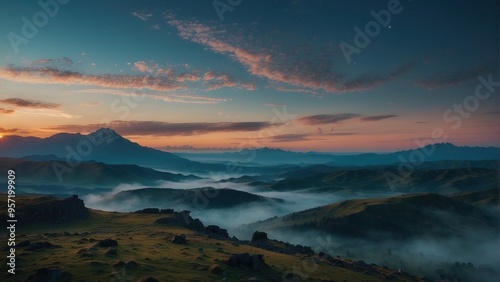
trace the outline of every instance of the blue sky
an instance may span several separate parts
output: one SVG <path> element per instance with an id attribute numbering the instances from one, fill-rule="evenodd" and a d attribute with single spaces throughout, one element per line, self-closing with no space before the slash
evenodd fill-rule
<path id="1" fill-rule="evenodd" d="M 0 135 L 30 135 L 44 137 L 63 131 L 88 133 L 103 126 L 114 128 L 117 132 L 139 143 L 153 147 L 186 145 L 207 149 L 219 147 L 236 148 L 250 144 L 306 151 L 386 151 L 415 147 L 416 140 L 428 139 L 435 128 L 442 128 L 448 137 L 441 140 L 463 145 L 498 145 L 498 86 L 483 101 L 474 96 L 479 76 L 498 82 L 499 28 L 498 1 L 248 1 L 47 1 L 50 15 L 35 1 L 3 1 L 0 22 Z M 370 26 L 375 29 L 366 46 L 355 45 L 356 27 L 365 32 Z M 23 17 L 39 30 L 31 34 L 23 33 Z M 357 47 L 358 52 L 346 57 L 341 44 Z M 372 13 L 391 15 L 384 24 L 377 22 Z M 476 101 L 464 113 L 457 112 L 457 108 Z M 288 113 L 286 122 L 277 118 L 276 112 Z"/>

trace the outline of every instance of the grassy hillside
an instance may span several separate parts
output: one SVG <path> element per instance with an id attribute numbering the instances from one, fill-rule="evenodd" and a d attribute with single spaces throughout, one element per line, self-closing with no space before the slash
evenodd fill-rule
<path id="1" fill-rule="evenodd" d="M 439 165 L 433 166 L 428 164 L 422 167 L 418 167 L 413 173 L 403 175 L 398 172 L 397 166 L 379 166 L 363 168 L 352 168 L 342 169 L 323 165 L 306 167 L 295 171 L 283 174 L 284 179 L 271 184 L 268 189 L 279 191 L 335 192 L 355 191 L 359 192 L 392 191 L 412 193 L 421 192 L 438 192 L 444 194 L 461 191 L 476 191 L 494 188 L 498 188 L 498 171 L 493 169 L 470 167 L 460 167 L 448 169 L 444 169 Z M 393 186 L 389 185 L 388 179 L 394 182 Z"/>
<path id="2" fill-rule="evenodd" d="M 272 252 L 252 246 L 243 242 L 226 239 L 216 239 L 181 225 L 167 225 L 154 223 L 160 219 L 164 221 L 179 216 L 178 213 L 160 214 L 114 213 L 90 210 L 90 217 L 64 223 L 50 222 L 35 224 L 19 223 L 17 229 L 17 242 L 30 241 L 22 246 L 18 246 L 16 252 L 17 267 L 15 276 L 8 275 L 5 263 L 1 266 L 0 281 L 24 281 L 35 274 L 60 275 L 60 281 L 137 281 L 142 277 L 150 275 L 161 281 L 247 281 L 251 279 L 262 281 L 298 281 L 303 278 L 309 281 L 423 281 L 417 278 L 375 265 L 369 265 L 340 258 L 322 257 L 315 255 L 288 255 Z M 239 267 L 229 266 L 226 262 L 231 254 L 262 254 L 266 265 L 254 270 L 243 266 Z M 18 199 L 17 205 L 20 209 L 28 204 L 53 205 L 58 199 L 31 196 Z M 114 247 L 93 247 L 105 238 L 111 238 L 119 244 Z M 181 233 L 186 235 L 187 244 L 174 244 L 169 240 L 174 236 Z M 5 202 L 5 195 L 1 195 L 0 200 Z M 35 250 L 35 246 L 43 246 Z M 2 229 L 2 236 L 6 235 Z"/>
<path id="3" fill-rule="evenodd" d="M 465 192 L 456 194 L 451 197 L 454 199 L 475 205 L 480 206 L 490 206 L 495 208 L 499 208 L 499 190 L 495 188 L 491 189 L 482 191 L 472 192 Z"/>
<path id="4" fill-rule="evenodd" d="M 267 231 L 274 230 L 293 230 L 297 231 L 312 230 L 320 230 L 340 236 L 361 238 L 381 241 L 389 239 L 402 239 L 421 238 L 428 236 L 444 238 L 451 236 L 465 237 L 477 233 L 486 234 L 491 237 L 498 236 L 498 218 L 472 205 L 444 196 L 436 194 L 413 194 L 388 198 L 372 199 L 350 200 L 295 213 L 282 217 L 277 217 L 245 226 L 248 228 Z"/>
<path id="5" fill-rule="evenodd" d="M 192 209 L 216 209 L 231 208 L 239 205 L 256 203 L 263 204 L 274 204 L 284 202 L 280 199 L 269 198 L 253 194 L 247 192 L 229 189 L 217 189 L 210 187 L 204 187 L 206 188 L 186 189 L 154 188 L 150 188 L 122 191 L 106 199 L 106 202 L 115 206 L 119 206 L 130 201 L 132 199 L 140 199 L 141 206 L 148 207 L 156 207 L 160 208 L 175 203 L 176 207 L 183 206 Z"/>

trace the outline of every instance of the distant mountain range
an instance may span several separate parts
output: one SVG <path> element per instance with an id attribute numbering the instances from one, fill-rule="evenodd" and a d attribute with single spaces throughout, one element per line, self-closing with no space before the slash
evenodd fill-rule
<path id="1" fill-rule="evenodd" d="M 199 177 L 192 175 L 183 175 L 157 171 L 153 169 L 141 167 L 136 165 L 110 165 L 99 162 L 82 162 L 72 168 L 73 163 L 69 163 L 67 168 L 72 170 L 65 173 L 59 169 L 58 165 L 63 165 L 58 161 L 32 161 L 24 159 L 0 157 L 0 170 L 5 171 L 12 169 L 19 175 L 17 185 L 54 185 L 74 187 L 105 188 L 113 188 L 121 184 L 140 184 L 146 186 L 156 185 L 161 181 L 167 181 L 178 182 L 199 179 Z M 0 176 L 1 179 L 7 176 Z"/>
<path id="2" fill-rule="evenodd" d="M 260 165 L 295 164 L 327 164 L 339 166 L 350 166 L 381 165 L 398 163 L 403 162 L 429 162 L 449 160 L 496 160 L 500 159 L 500 149 L 495 147 L 471 147 L 465 146 L 461 147 L 448 143 L 439 143 L 430 145 L 417 149 L 387 153 L 369 153 L 342 155 L 334 153 L 330 154 L 314 152 L 307 152 L 307 153 L 287 151 L 279 149 L 264 148 L 254 149 L 244 149 L 238 152 L 226 153 L 177 153 L 177 155 L 186 158 L 197 161 L 214 162 L 222 162 L 231 161 L 238 162 L 244 165 Z"/>
<path id="3" fill-rule="evenodd" d="M 60 133 L 47 138 L 12 136 L 4 136 L 0 141 L 0 156 L 7 157 L 20 158 L 28 156 L 28 159 L 39 161 L 53 161 L 51 160 L 70 162 L 95 161 L 102 162 L 108 164 L 130 164 L 174 170 L 194 172 L 199 171 L 224 171 L 226 166 L 219 164 L 205 164 L 188 160 L 180 157 L 174 154 L 142 146 L 127 139 L 121 136 L 111 129 L 103 128 L 87 135 L 83 135 L 79 133 L 74 134 L 64 133 Z"/>
<path id="4" fill-rule="evenodd" d="M 103 128 L 87 135 L 64 133 L 60 133 L 47 138 L 12 136 L 4 136 L 0 141 L 0 157 L 25 158 L 35 161 L 60 161 L 71 162 L 94 161 L 110 164 L 134 164 L 142 166 L 194 173 L 211 171 L 218 172 L 228 171 L 227 164 L 237 164 L 245 167 L 246 172 L 260 173 L 281 170 L 285 167 L 275 167 L 259 168 L 258 165 L 275 166 L 282 165 L 327 164 L 335 166 L 351 166 L 382 165 L 406 162 L 431 162 L 447 160 L 498 160 L 500 156 L 500 149 L 493 147 L 458 147 L 448 143 L 428 145 L 424 148 L 384 154 L 368 153 L 353 155 L 337 155 L 312 152 L 304 153 L 265 148 L 257 149 L 244 149 L 238 152 L 228 153 L 200 154 L 174 154 L 139 145 L 121 136 L 111 129 Z"/>

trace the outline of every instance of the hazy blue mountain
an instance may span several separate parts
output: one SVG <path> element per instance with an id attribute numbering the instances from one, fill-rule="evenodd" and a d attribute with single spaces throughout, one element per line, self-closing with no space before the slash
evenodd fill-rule
<path id="1" fill-rule="evenodd" d="M 135 164 L 145 166 L 184 171 L 212 170 L 219 171 L 223 171 L 225 166 L 218 164 L 205 164 L 191 161 L 180 157 L 170 153 L 142 146 L 127 139 L 121 136 L 111 129 L 103 128 L 87 135 L 63 133 L 57 134 L 47 138 L 26 137 L 14 136 L 6 136 L 0 140 L 0 156 L 19 158 L 29 156 L 28 159 L 46 161 L 63 159 L 67 162 L 96 161 L 103 162 L 109 164 Z"/>
<path id="2" fill-rule="evenodd" d="M 500 157 L 500 149 L 495 147 L 471 147 L 465 146 L 461 147 L 448 143 L 440 143 L 426 146 L 422 148 L 395 152 L 391 153 L 368 153 L 343 155 L 334 153 L 302 152 L 295 152 L 269 148 L 245 149 L 237 152 L 215 153 L 177 153 L 177 155 L 183 157 L 196 161 L 202 161 L 219 162 L 232 161 L 241 163 L 244 165 L 254 165 L 258 164 L 265 165 L 288 164 L 327 164 L 339 166 L 355 166 L 374 165 L 391 164 L 403 162 L 429 162 L 451 160 L 498 160 Z"/>
<path id="3" fill-rule="evenodd" d="M 0 170 L 5 171 L 11 169 L 15 171 L 18 176 L 17 184 L 22 185 L 54 185 L 70 187 L 109 188 L 113 188 L 121 184 L 138 184 L 146 186 L 156 185 L 162 181 L 170 181 L 175 182 L 195 180 L 200 178 L 193 175 L 183 175 L 157 171 L 153 169 L 141 167 L 136 165 L 111 165 L 98 162 L 94 162 L 68 163 L 67 170 L 60 165 L 66 165 L 58 161 L 31 161 L 23 159 L 9 158 L 0 157 Z M 3 175 L 0 179 L 5 178 Z"/>

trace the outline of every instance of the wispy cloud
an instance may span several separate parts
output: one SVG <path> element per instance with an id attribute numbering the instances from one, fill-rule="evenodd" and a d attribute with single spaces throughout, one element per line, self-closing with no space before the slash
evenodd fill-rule
<path id="1" fill-rule="evenodd" d="M 15 133 L 20 131 L 19 129 L 15 128 L 4 128 L 0 127 L 0 132 L 5 133 Z"/>
<path id="2" fill-rule="evenodd" d="M 15 112 L 15 110 L 11 109 L 0 108 L 0 114 L 10 114 Z"/>
<path id="3" fill-rule="evenodd" d="M 273 136 L 271 141 L 274 142 L 294 142 L 308 140 L 307 136 L 309 135 L 307 134 L 281 134 L 283 135 L 279 135 Z"/>
<path id="4" fill-rule="evenodd" d="M 330 124 L 359 117 L 362 115 L 351 113 L 341 113 L 339 114 L 324 114 L 308 116 L 302 117 L 297 119 L 298 122 L 307 125 L 313 125 Z"/>
<path id="5" fill-rule="evenodd" d="M 111 95 L 131 97 L 141 97 L 164 101 L 164 102 L 175 103 L 200 104 L 215 104 L 223 102 L 229 101 L 229 99 L 210 97 L 208 96 L 198 95 L 191 93 L 171 93 L 149 92 L 143 92 L 122 90 L 112 89 L 83 89 L 81 90 L 74 90 L 69 92 L 74 93 L 104 94 Z"/>
<path id="6" fill-rule="evenodd" d="M 264 103 L 261 105 L 269 107 L 281 107 L 286 106 L 286 104 L 276 103 Z"/>
<path id="7" fill-rule="evenodd" d="M 477 68 L 471 69 L 458 71 L 451 73 L 442 72 L 438 72 L 415 81 L 415 85 L 419 87 L 423 87 L 429 89 L 429 90 L 452 86 L 461 84 L 475 79 L 479 76 L 498 71 L 498 68 L 484 67 L 485 66 Z"/>
<path id="8" fill-rule="evenodd" d="M 239 148 L 237 147 L 197 147 L 190 145 L 173 146 L 167 145 L 168 146 L 160 147 L 155 148 L 157 149 L 167 151 L 169 152 L 174 151 L 209 151 L 234 152 L 239 150 Z"/>
<path id="9" fill-rule="evenodd" d="M 16 113 L 18 113 L 26 115 L 37 115 L 42 116 L 57 117 L 70 119 L 75 118 L 79 118 L 82 116 L 80 115 L 75 115 L 69 114 L 59 110 L 50 109 L 38 108 L 34 108 L 32 109 L 20 109 L 16 110 Z"/>
<path id="10" fill-rule="evenodd" d="M 4 79 L 16 82 L 36 84 L 52 84 L 75 85 L 97 86 L 109 88 L 136 89 L 147 89 L 159 91 L 171 91 L 183 89 L 186 87 L 177 81 L 173 81 L 165 77 L 140 76 L 128 75 L 116 75 L 112 74 L 102 75 L 88 75 L 77 72 L 57 69 L 53 68 L 19 67 L 8 66 L 0 69 L 0 79 Z"/>
<path id="11" fill-rule="evenodd" d="M 0 101 L 1 104 L 7 104 L 12 106 L 23 107 L 41 109 L 52 109 L 60 107 L 60 105 L 55 103 L 42 102 L 42 101 L 27 100 L 18 98 L 10 98 L 1 100 Z"/>
<path id="12" fill-rule="evenodd" d="M 146 135 L 155 136 L 174 136 L 179 135 L 184 136 L 199 135 L 217 132 L 231 132 L 256 131 L 275 125 L 267 122 L 229 122 L 207 123 L 174 123 L 155 121 L 115 121 L 105 124 L 71 125 L 62 125 L 45 128 L 48 130 L 70 132 L 91 132 L 103 127 L 107 127 L 112 128 L 119 133 L 123 135 L 138 135 L 142 136 Z"/>
<path id="13" fill-rule="evenodd" d="M 208 90 L 216 90 L 225 87 L 239 88 L 249 90 L 257 90 L 257 85 L 253 83 L 239 81 L 234 78 L 230 74 L 218 73 L 211 71 L 205 73 L 204 78 L 205 83 L 207 86 Z"/>
<path id="14" fill-rule="evenodd" d="M 41 67 L 45 67 L 49 66 L 58 67 L 70 66 L 74 64 L 74 62 L 70 59 L 66 57 L 62 57 L 64 58 L 48 59 L 41 59 L 33 61 L 29 64 L 32 66 Z"/>
<path id="15" fill-rule="evenodd" d="M 152 12 L 145 10 L 139 10 L 141 11 L 132 12 L 131 14 L 136 17 L 143 21 L 147 21 L 153 16 Z"/>
<path id="16" fill-rule="evenodd" d="M 377 121 L 391 118 L 399 116 L 397 115 L 377 115 L 375 116 L 369 116 L 361 117 L 360 120 L 363 121 L 368 121 L 366 122 L 373 121 Z"/>
<path id="17" fill-rule="evenodd" d="M 274 48 L 264 48 L 254 41 L 247 39 L 242 32 L 225 30 L 193 20 L 189 21 L 179 19 L 171 12 L 167 11 L 165 15 L 167 23 L 177 29 L 179 36 L 185 39 L 205 46 L 214 52 L 224 54 L 243 65 L 250 74 L 268 79 L 272 82 L 284 83 L 292 86 L 335 93 L 340 92 L 368 90 L 383 83 L 394 79 L 410 69 L 410 64 L 404 65 L 386 74 L 367 73 L 356 77 L 351 77 L 333 70 L 334 65 L 331 56 L 332 50 L 322 50 L 315 53 L 312 47 L 300 47 L 302 50 L 292 50 L 288 52 Z"/>

